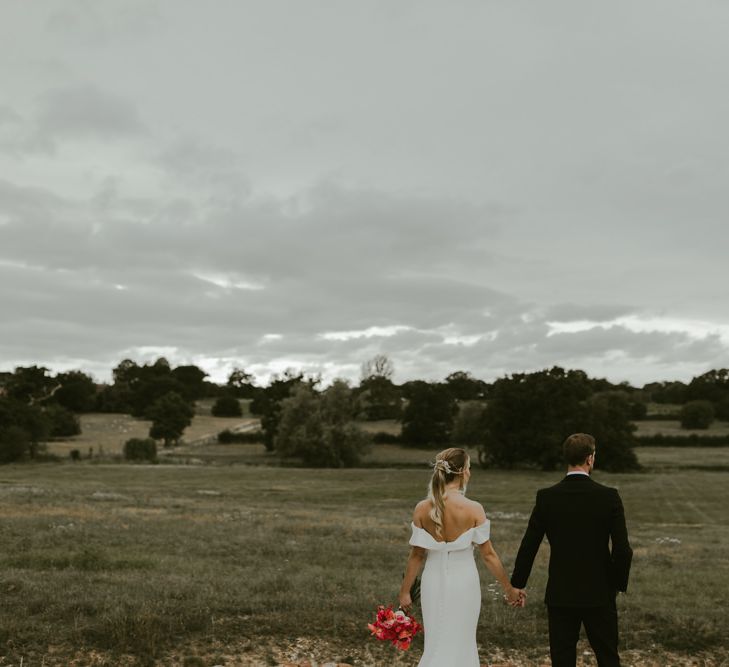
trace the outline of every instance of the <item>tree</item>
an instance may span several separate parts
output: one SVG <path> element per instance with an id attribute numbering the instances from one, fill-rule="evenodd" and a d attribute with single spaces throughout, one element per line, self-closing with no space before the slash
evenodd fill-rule
<path id="1" fill-rule="evenodd" d="M 175 374 L 167 360 L 161 356 L 154 363 L 141 366 L 129 359 L 123 360 L 113 371 L 114 384 L 109 390 L 105 390 L 99 398 L 99 406 L 112 411 L 127 412 L 138 418 L 151 419 L 150 408 L 157 400 L 168 393 L 175 393 L 189 401 L 194 400 L 202 391 L 204 372 L 193 366 L 184 366 L 180 372 Z"/>
<path id="2" fill-rule="evenodd" d="M 706 400 L 715 403 L 720 401 L 729 395 L 729 368 L 709 371 L 692 379 L 687 388 L 687 396 L 688 400 Z"/>
<path id="3" fill-rule="evenodd" d="M 183 389 L 183 397 L 190 401 L 194 401 L 203 397 L 206 391 L 205 380 L 208 374 L 197 366 L 193 365 L 182 365 L 171 370 L 171 377 L 178 382 Z"/>
<path id="4" fill-rule="evenodd" d="M 189 402 L 184 386 L 170 374 L 155 373 L 146 368 L 142 379 L 136 384 L 131 396 L 131 413 L 133 417 L 152 419 L 151 407 L 160 398 L 172 392 Z"/>
<path id="5" fill-rule="evenodd" d="M 360 385 L 358 391 L 362 418 L 371 421 L 390 419 L 398 419 L 401 414 L 402 394 L 392 380 L 394 373 L 394 365 L 386 355 L 379 354 L 362 364 Z"/>
<path id="6" fill-rule="evenodd" d="M 596 467 L 603 470 L 614 472 L 638 470 L 640 467 L 634 449 L 636 442 L 634 434 L 636 428 L 632 421 L 635 404 L 624 391 L 611 391 L 594 395 L 584 402 L 575 431 L 589 433 L 595 437 L 597 449 L 596 454 Z"/>
<path id="7" fill-rule="evenodd" d="M 268 451 L 273 451 L 276 436 L 281 415 L 281 406 L 283 401 L 290 396 L 295 388 L 302 384 L 307 384 L 312 388 L 319 382 L 318 378 L 306 378 L 304 374 L 288 368 L 282 376 L 274 375 L 266 388 L 259 390 L 250 405 L 250 411 L 254 414 L 260 415 L 261 426 L 264 444 Z"/>
<path id="8" fill-rule="evenodd" d="M 26 404 L 35 404 L 48 400 L 59 387 L 59 383 L 48 374 L 49 369 L 35 365 L 27 367 L 17 367 L 5 384 L 5 395 L 10 398 Z"/>
<path id="9" fill-rule="evenodd" d="M 230 374 L 227 381 L 227 387 L 233 394 L 239 398 L 247 398 L 252 399 L 255 397 L 257 388 L 255 387 L 254 376 L 243 369 L 236 367 Z"/>
<path id="10" fill-rule="evenodd" d="M 519 373 L 499 379 L 493 384 L 486 414 L 486 426 L 484 439 L 480 452 L 481 461 L 499 467 L 512 467 L 517 465 L 534 464 L 546 470 L 555 469 L 562 461 L 561 444 L 568 435 L 575 432 L 581 404 L 589 395 L 590 391 L 586 374 L 581 371 L 566 371 L 558 366 L 554 368 L 533 373 Z"/>
<path id="11" fill-rule="evenodd" d="M 132 461 L 142 461 L 157 462 L 157 448 L 155 440 L 151 438 L 141 439 L 143 438 L 133 438 L 126 441 L 124 447 L 124 459 Z"/>
<path id="12" fill-rule="evenodd" d="M 43 410 L 49 422 L 49 436 L 54 438 L 59 437 L 70 437 L 81 433 L 81 429 L 80 422 L 77 416 L 69 410 L 62 406 L 57 404 L 50 404 Z"/>
<path id="13" fill-rule="evenodd" d="M 356 399 L 345 382 L 336 380 L 323 394 L 317 394 L 311 385 L 301 384 L 293 389 L 291 396 L 282 401 L 280 420 L 275 440 L 275 449 L 281 457 L 299 457 L 305 465 L 316 467 L 349 467 L 357 464 L 371 442 L 371 438 L 353 423 L 356 410 Z"/>
<path id="14" fill-rule="evenodd" d="M 362 364 L 361 371 L 361 379 L 364 380 L 376 377 L 383 378 L 392 381 L 395 371 L 393 362 L 384 354 L 377 354 L 376 356 Z"/>
<path id="15" fill-rule="evenodd" d="M 717 419 L 724 421 L 729 421 L 729 395 L 719 401 L 715 405 L 715 415 Z"/>
<path id="16" fill-rule="evenodd" d="M 685 404 L 682 408 L 680 413 L 681 427 L 685 429 L 708 429 L 711 424 L 714 420 L 715 412 L 713 404 L 708 400 L 693 400 Z"/>
<path id="17" fill-rule="evenodd" d="M 485 416 L 485 436 L 480 451 L 480 462 L 498 467 L 507 467 L 535 465 L 545 470 L 551 470 L 563 465 L 561 446 L 566 436 L 576 432 L 588 432 L 596 437 L 598 449 L 597 466 L 613 470 L 630 470 L 638 466 L 632 448 L 634 444 L 629 404 L 622 392 L 606 392 L 591 397 L 591 381 L 583 371 L 555 368 L 531 373 L 514 374 L 498 380 L 494 383 Z"/>
<path id="18" fill-rule="evenodd" d="M 687 395 L 687 385 L 679 381 L 673 382 L 655 382 L 644 385 L 643 390 L 648 395 L 649 399 L 660 404 L 683 404 L 688 400 Z"/>
<path id="19" fill-rule="evenodd" d="M 242 411 L 240 403 L 234 396 L 226 395 L 218 398 L 211 409 L 212 415 L 218 417 L 239 417 L 242 415 Z"/>
<path id="20" fill-rule="evenodd" d="M 4 428 L 0 428 L 0 464 L 9 463 L 21 460 L 29 453 L 30 445 L 27 432 L 18 426 L 8 426 Z"/>
<path id="21" fill-rule="evenodd" d="M 455 418 L 451 438 L 452 443 L 460 445 L 476 445 L 481 444 L 484 438 L 485 426 L 485 418 L 486 404 L 479 401 L 467 401 L 459 405 L 457 414 Z"/>
<path id="22" fill-rule="evenodd" d="M 149 410 L 149 415 L 153 422 L 149 432 L 150 437 L 156 440 L 163 439 L 165 448 L 177 443 L 185 429 L 192 421 L 194 411 L 190 404 L 177 393 L 171 392 L 156 400 Z"/>
<path id="23" fill-rule="evenodd" d="M 402 439 L 405 444 L 417 446 L 443 445 L 449 442 L 455 414 L 457 409 L 455 401 L 447 387 L 441 384 L 430 383 L 423 381 L 415 381 L 410 383 L 406 394 L 407 404 L 403 412 L 402 424 Z"/>
<path id="24" fill-rule="evenodd" d="M 90 376 L 78 370 L 74 370 L 57 374 L 55 378 L 60 387 L 55 393 L 53 398 L 56 403 L 70 411 L 78 413 L 91 411 L 95 408 L 95 404 L 97 392 L 96 384 Z"/>
<path id="25" fill-rule="evenodd" d="M 488 384 L 481 380 L 474 378 L 470 373 L 463 371 L 457 371 L 448 375 L 445 380 L 445 384 L 449 389 L 454 398 L 460 401 L 470 401 L 484 398 L 488 388 Z"/>
<path id="26" fill-rule="evenodd" d="M 35 457 L 40 447 L 40 443 L 46 440 L 50 431 L 50 424 L 47 416 L 39 406 L 27 404 L 12 398 L 0 397 L 0 432 L 5 432 L 9 442 L 13 443 L 11 449 L 21 441 L 25 443 L 25 452 L 31 459 Z M 18 435 L 18 431 L 14 429 L 18 429 L 24 433 L 22 439 Z"/>

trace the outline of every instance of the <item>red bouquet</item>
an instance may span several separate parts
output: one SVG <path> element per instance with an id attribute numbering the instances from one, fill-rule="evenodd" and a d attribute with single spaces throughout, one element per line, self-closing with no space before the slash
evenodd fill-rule
<path id="1" fill-rule="evenodd" d="M 409 616 L 402 610 L 393 611 L 392 607 L 379 606 L 374 624 L 369 622 L 368 627 L 372 635 L 382 641 L 391 641 L 393 645 L 402 650 L 408 650 L 414 637 L 423 627 L 416 622 L 414 618 Z"/>

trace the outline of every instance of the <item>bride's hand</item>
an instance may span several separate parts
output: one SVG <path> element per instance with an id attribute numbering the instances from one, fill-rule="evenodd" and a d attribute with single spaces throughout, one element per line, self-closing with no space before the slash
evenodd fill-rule
<path id="1" fill-rule="evenodd" d="M 516 607 L 525 607 L 526 593 L 523 589 L 518 589 L 510 586 L 505 595 L 505 598 L 509 605 Z"/>
<path id="2" fill-rule="evenodd" d="M 399 597 L 399 605 L 404 611 L 408 611 L 412 605 L 412 601 L 411 596 L 409 592 L 400 592 Z"/>

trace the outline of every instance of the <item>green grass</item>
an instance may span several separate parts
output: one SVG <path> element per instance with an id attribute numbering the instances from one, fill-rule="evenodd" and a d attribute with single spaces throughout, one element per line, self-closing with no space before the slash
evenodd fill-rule
<path id="1" fill-rule="evenodd" d="M 378 603 L 394 602 L 406 557 L 411 507 L 423 496 L 429 469 L 314 470 L 258 466 L 148 466 L 67 464 L 11 466 L 0 468 L 0 539 L 3 545 L 0 572 L 0 652 L 11 662 L 25 655 L 26 664 L 69 664 L 50 660 L 50 651 L 100 651 L 107 655 L 133 654 L 143 664 L 180 646 L 249 645 L 322 637 L 340 647 L 342 656 L 368 648 L 375 662 L 391 665 L 392 650 L 369 639 L 365 626 Z M 686 652 L 727 650 L 726 610 L 729 606 L 729 564 L 724 556 L 729 538 L 729 473 L 686 469 L 680 463 L 714 456 L 715 452 L 662 452 L 652 448 L 649 472 L 635 475 L 598 475 L 599 480 L 618 487 L 624 500 L 635 556 L 629 594 L 619 599 L 624 648 L 646 650 L 658 656 L 668 649 Z M 547 548 L 543 547 L 529 585 L 529 605 L 522 611 L 504 607 L 487 571 L 481 566 L 483 601 L 479 633 L 483 655 L 510 648 L 538 657 L 546 653 L 546 617 L 541 601 L 546 576 Z M 474 470 L 468 495 L 481 501 L 492 519 L 494 545 L 510 570 L 537 488 L 558 480 L 560 474 Z M 397 664 L 415 664 L 422 645 L 420 640 Z M 401 455 L 428 458 L 432 453 L 406 449 Z"/>
<path id="2" fill-rule="evenodd" d="M 719 421 L 715 421 L 706 429 L 682 429 L 680 421 L 674 420 L 649 420 L 647 421 L 637 421 L 633 422 L 637 427 L 635 433 L 636 436 L 648 436 L 660 434 L 675 436 L 684 436 L 694 434 L 708 436 L 722 436 L 729 435 L 729 422 Z"/>
<path id="3" fill-rule="evenodd" d="M 86 459 L 91 448 L 93 457 L 107 457 L 122 454 L 125 441 L 131 438 L 148 438 L 151 421 L 138 419 L 126 414 L 98 413 L 87 413 L 80 416 L 82 434 L 46 443 L 46 448 L 49 453 L 61 457 L 68 457 L 70 450 L 78 449 Z M 213 438 L 222 430 L 248 424 L 258 424 L 258 420 L 250 417 L 234 418 L 212 417 L 206 402 L 200 402 L 191 424 L 183 434 L 182 441 L 193 444 Z"/>

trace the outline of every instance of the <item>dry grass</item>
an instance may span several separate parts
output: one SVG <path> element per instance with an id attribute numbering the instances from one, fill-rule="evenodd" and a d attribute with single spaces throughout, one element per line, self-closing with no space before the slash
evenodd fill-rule
<path id="1" fill-rule="evenodd" d="M 106 455 L 117 455 L 122 453 L 125 441 L 131 438 L 148 438 L 151 421 L 136 419 L 128 415 L 107 413 L 88 413 L 80 416 L 82 433 L 71 438 L 48 443 L 47 448 L 49 453 L 66 457 L 72 449 L 79 449 L 85 458 L 91 449 L 97 458 L 102 453 Z M 220 431 L 258 423 L 257 419 L 249 417 L 245 418 L 234 418 L 214 417 L 208 414 L 196 414 L 191 424 L 184 432 L 182 442 L 190 444 L 215 437 Z"/>
<path id="2" fill-rule="evenodd" d="M 275 664 L 289 659 L 338 660 L 358 665 L 415 665 L 421 648 L 419 643 L 395 661 L 392 648 L 371 641 L 364 626 L 377 604 L 394 600 L 407 552 L 408 523 L 412 506 L 423 495 L 428 469 L 313 470 L 262 466 L 169 466 L 70 464 L 6 466 L 0 470 L 0 538 L 4 547 L 0 565 L 0 655 L 0 664 L 51 665 L 185 664 L 226 665 Z M 726 623 L 729 604 L 729 570 L 724 551 L 729 540 L 729 473 L 681 469 L 674 459 L 673 466 L 638 475 L 598 475 L 599 479 L 620 488 L 636 553 L 630 593 L 620 599 L 623 640 L 631 664 L 715 664 L 727 651 Z M 547 553 L 543 548 L 530 583 L 530 603 L 525 610 L 506 609 L 495 594 L 491 576 L 481 568 L 483 601 L 479 636 L 483 657 L 496 664 L 541 665 L 546 653 L 546 620 L 542 603 Z M 468 494 L 482 501 L 492 519 L 494 545 L 510 568 L 537 488 L 553 482 L 560 474 L 475 470 Z M 685 656 L 715 656 L 693 663 Z M 711 594 L 695 594 L 709 583 Z M 405 449 L 400 456 L 423 455 Z"/>
<path id="3" fill-rule="evenodd" d="M 708 429 L 682 429 L 679 421 L 673 420 L 656 420 L 654 421 L 638 421 L 634 422 L 637 428 L 635 434 L 638 436 L 648 436 L 660 434 L 664 435 L 683 436 L 694 434 L 698 435 L 719 436 L 729 435 L 729 422 L 714 421 Z"/>

